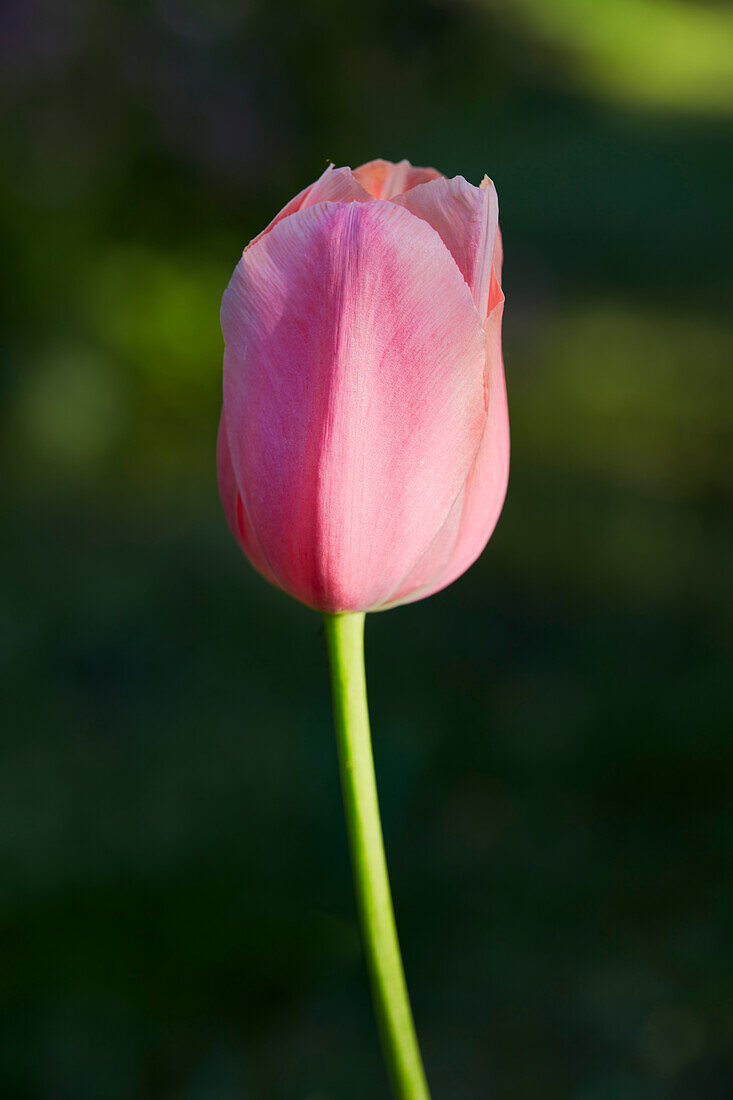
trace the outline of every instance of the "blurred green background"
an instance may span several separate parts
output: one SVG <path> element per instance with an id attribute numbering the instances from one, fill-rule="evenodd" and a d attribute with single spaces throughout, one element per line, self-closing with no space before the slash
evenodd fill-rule
<path id="1" fill-rule="evenodd" d="M 213 462 L 221 380 L 220 296 L 244 244 L 331 159 L 339 166 L 385 155 L 497 182 L 505 247 L 505 351 L 513 435 L 513 470 L 505 512 L 482 560 L 454 586 L 428 601 L 369 619 L 367 638 L 377 765 L 403 950 L 435 1100 L 721 1100 L 733 1090 L 733 943 L 731 939 L 731 491 L 733 480 L 733 327 L 730 321 L 733 13 L 714 0 L 446 0 L 368 3 L 178 0 L 147 2 L 9 0 L 1 12 L 2 465 L 5 503 L 2 560 L 0 1095 L 12 1100 L 373 1100 L 388 1095 L 359 952 L 330 711 L 320 619 L 261 581 L 241 558 L 219 508 Z"/>

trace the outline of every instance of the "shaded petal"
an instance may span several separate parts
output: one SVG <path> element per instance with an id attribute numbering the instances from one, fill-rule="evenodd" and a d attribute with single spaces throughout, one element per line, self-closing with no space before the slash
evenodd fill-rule
<path id="1" fill-rule="evenodd" d="M 274 582 L 274 577 L 265 559 L 255 533 L 251 525 L 235 478 L 226 431 L 225 419 L 222 412 L 217 439 L 217 466 L 219 490 L 226 518 L 238 544 L 254 567 L 269 580 Z"/>
<path id="2" fill-rule="evenodd" d="M 478 455 L 464 487 L 425 556 L 385 604 L 389 607 L 426 597 L 444 588 L 464 573 L 480 555 L 494 530 L 503 506 L 508 483 L 510 454 L 510 437 L 506 387 L 501 345 L 501 328 L 504 298 L 495 269 L 492 274 L 490 293 L 491 311 L 486 323 L 487 365 L 489 396 L 488 414 Z"/>
<path id="3" fill-rule="evenodd" d="M 324 204 L 294 213 L 243 255 L 222 302 L 222 323 L 226 344 L 224 367 L 224 410 L 234 472 L 262 550 L 279 584 L 302 601 L 324 610 L 360 610 L 379 606 L 414 568 L 444 523 L 474 463 L 485 424 L 485 334 L 468 289 L 441 238 L 424 222 L 392 203 Z"/>
<path id="4" fill-rule="evenodd" d="M 330 164 L 319 179 L 310 185 L 289 201 L 264 230 L 252 240 L 245 251 L 258 241 L 283 219 L 298 211 L 324 201 L 333 201 L 346 203 L 355 201 L 362 202 L 373 201 L 373 197 L 357 179 L 348 167 L 336 169 Z"/>
<path id="5" fill-rule="evenodd" d="M 461 175 L 451 179 L 441 178 L 415 187 L 407 193 L 395 197 L 393 201 L 428 222 L 439 234 L 453 256 L 471 290 L 482 319 L 487 316 L 492 263 L 498 227 L 498 199 L 493 184 L 486 178 L 481 187 L 472 186 Z"/>
<path id="6" fill-rule="evenodd" d="M 352 173 L 375 198 L 385 200 L 401 194 L 418 185 L 442 176 L 436 169 L 426 167 L 414 167 L 406 159 L 395 164 L 380 158 L 363 164 Z"/>

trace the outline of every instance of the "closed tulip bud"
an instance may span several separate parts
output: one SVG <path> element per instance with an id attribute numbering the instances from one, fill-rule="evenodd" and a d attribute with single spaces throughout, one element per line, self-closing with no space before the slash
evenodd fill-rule
<path id="1" fill-rule="evenodd" d="M 245 250 L 223 297 L 221 316 L 225 343 L 223 408 L 218 443 L 219 487 L 229 524 L 246 557 L 263 576 L 309 606 L 327 612 L 376 610 L 425 597 L 448 585 L 474 562 L 491 536 L 504 500 L 509 469 L 509 430 L 501 345 L 501 244 L 495 188 L 487 178 L 477 188 L 459 176 L 449 180 L 434 170 L 376 160 L 354 170 L 329 167 L 317 181 L 294 198 Z"/>

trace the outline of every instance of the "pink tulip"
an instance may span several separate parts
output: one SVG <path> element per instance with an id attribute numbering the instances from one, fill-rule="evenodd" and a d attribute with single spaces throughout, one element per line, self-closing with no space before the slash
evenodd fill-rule
<path id="1" fill-rule="evenodd" d="M 509 429 L 501 346 L 501 243 L 495 187 L 486 177 L 479 188 L 426 168 L 375 160 L 355 170 L 331 168 L 288 203 L 266 229 L 247 246 L 223 297 L 221 317 L 225 343 L 223 409 L 218 442 L 219 487 L 228 521 L 245 555 L 263 576 L 309 606 L 328 612 L 376 610 L 425 597 L 450 584 L 476 560 L 492 533 L 503 504 L 509 469 Z"/>

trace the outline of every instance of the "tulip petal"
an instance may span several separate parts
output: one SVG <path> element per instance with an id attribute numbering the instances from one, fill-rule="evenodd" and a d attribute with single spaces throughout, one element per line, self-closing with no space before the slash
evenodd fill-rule
<path id="1" fill-rule="evenodd" d="M 366 163 L 353 171 L 353 176 L 377 199 L 386 200 L 403 193 L 418 185 L 441 177 L 441 173 L 432 168 L 414 167 L 406 159 L 395 164 L 380 158 Z"/>
<path id="2" fill-rule="evenodd" d="M 406 193 L 396 196 L 393 201 L 429 223 L 439 234 L 453 256 L 472 292 L 480 314 L 484 319 L 487 315 L 493 254 L 498 226 L 498 202 L 495 188 L 487 178 L 481 187 L 472 186 L 461 175 L 451 179 L 440 178 L 415 187 Z"/>
<path id="3" fill-rule="evenodd" d="M 302 601 L 325 611 L 362 610 L 377 607 L 398 589 L 440 531 L 475 462 L 486 419 L 484 330 L 470 293 L 447 248 L 428 224 L 392 203 L 323 203 L 286 217 L 242 257 L 222 302 L 222 325 L 225 337 L 224 408 L 234 474 L 253 529 L 277 583 Z"/>
<path id="4" fill-rule="evenodd" d="M 298 211 L 324 201 L 351 202 L 371 202 L 374 198 L 347 167 L 336 169 L 330 164 L 318 179 L 289 201 L 264 230 L 252 240 L 245 251 L 271 231 L 273 227 L 285 218 Z"/>
<path id="5" fill-rule="evenodd" d="M 477 559 L 494 530 L 503 506 L 508 484 L 510 452 L 510 436 L 506 386 L 501 347 L 501 325 L 504 301 L 503 296 L 491 313 L 487 323 L 487 351 L 489 382 L 489 410 L 483 437 L 475 464 L 467 486 L 459 538 L 448 568 L 431 592 L 446 586 L 463 573 Z"/>
<path id="6" fill-rule="evenodd" d="M 478 558 L 493 532 L 502 509 L 508 484 L 510 451 L 510 441 L 507 397 L 501 345 L 501 325 L 503 313 L 504 297 L 495 269 L 493 269 L 490 292 L 490 313 L 486 323 L 487 368 L 489 392 L 487 420 L 476 460 L 463 489 L 429 550 L 410 575 L 383 606 L 390 607 L 424 598 L 444 588 L 464 573 Z M 499 236 L 496 254 L 501 263 L 501 242 Z"/>
<path id="7" fill-rule="evenodd" d="M 267 563 L 246 512 L 233 470 L 224 416 L 222 413 L 217 440 L 217 461 L 219 490 L 225 514 L 232 532 L 240 547 L 257 570 L 269 580 L 274 582 L 274 577 Z"/>

